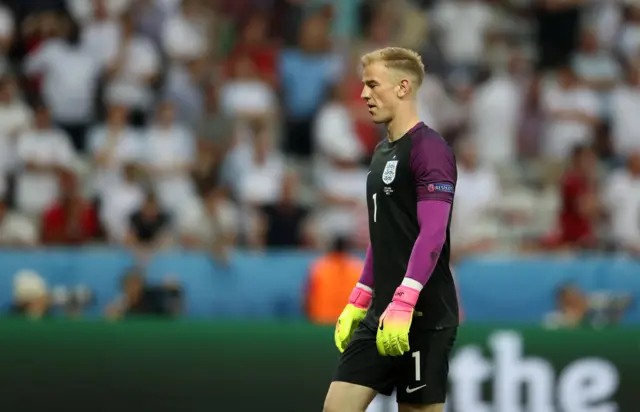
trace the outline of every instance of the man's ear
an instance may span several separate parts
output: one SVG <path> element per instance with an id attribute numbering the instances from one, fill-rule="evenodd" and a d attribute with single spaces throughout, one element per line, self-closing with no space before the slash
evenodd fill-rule
<path id="1" fill-rule="evenodd" d="M 408 79 L 402 79 L 399 84 L 397 93 L 398 97 L 402 98 L 410 94 L 411 92 L 411 84 Z"/>

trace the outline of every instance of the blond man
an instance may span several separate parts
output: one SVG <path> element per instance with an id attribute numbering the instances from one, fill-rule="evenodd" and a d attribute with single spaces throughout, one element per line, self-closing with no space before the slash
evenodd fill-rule
<path id="1" fill-rule="evenodd" d="M 392 47 L 372 52 L 362 57 L 363 75 L 363 88 L 361 96 L 368 106 L 373 122 L 386 125 L 388 136 L 376 147 L 367 179 L 367 197 L 370 237 L 364 269 L 336 326 L 335 342 L 342 356 L 325 401 L 324 412 L 364 412 L 378 392 L 389 396 L 395 389 L 400 412 L 442 412 L 446 396 L 449 358 L 456 336 L 458 324 L 458 305 L 454 283 L 449 265 L 450 250 L 449 225 L 457 176 L 454 156 L 451 149 L 438 133 L 418 120 L 416 94 L 424 76 L 424 67 L 419 55 L 411 50 Z"/>

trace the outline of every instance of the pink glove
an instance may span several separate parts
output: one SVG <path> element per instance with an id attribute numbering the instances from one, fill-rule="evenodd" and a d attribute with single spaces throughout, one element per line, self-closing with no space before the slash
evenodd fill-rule
<path id="1" fill-rule="evenodd" d="M 377 333 L 376 342 L 379 353 L 384 356 L 399 356 L 410 350 L 409 343 L 409 332 L 412 320 L 415 305 L 419 297 L 420 291 L 407 286 L 402 285 L 397 288 L 390 304 L 380 318 L 379 328 Z"/>

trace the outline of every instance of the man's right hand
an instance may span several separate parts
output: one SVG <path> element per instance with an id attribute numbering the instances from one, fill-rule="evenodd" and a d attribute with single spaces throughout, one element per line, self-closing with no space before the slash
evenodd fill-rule
<path id="1" fill-rule="evenodd" d="M 335 343 L 341 354 L 345 350 L 350 340 L 353 333 L 360 323 L 365 317 L 372 299 L 372 293 L 371 289 L 363 285 L 358 284 L 352 292 L 348 303 L 338 319 L 334 335 Z"/>

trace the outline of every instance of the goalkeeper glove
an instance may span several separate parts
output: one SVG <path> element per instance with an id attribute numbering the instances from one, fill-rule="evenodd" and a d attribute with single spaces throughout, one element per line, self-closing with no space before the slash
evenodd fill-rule
<path id="1" fill-rule="evenodd" d="M 380 318 L 379 326 L 376 338 L 376 345 L 379 353 L 384 356 L 399 356 L 409 351 L 409 333 L 415 306 L 419 296 L 419 291 L 410 287 L 401 285 L 394 294 L 392 301 Z"/>
<path id="2" fill-rule="evenodd" d="M 372 291 L 357 283 L 350 296 L 348 303 L 339 317 L 336 326 L 334 337 L 335 343 L 340 352 L 344 352 L 350 340 L 353 333 L 359 324 L 365 317 L 372 298 Z"/>

